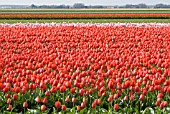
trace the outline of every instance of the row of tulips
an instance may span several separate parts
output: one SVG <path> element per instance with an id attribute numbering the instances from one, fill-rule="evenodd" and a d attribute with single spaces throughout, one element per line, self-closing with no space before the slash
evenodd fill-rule
<path id="1" fill-rule="evenodd" d="M 0 24 L 0 113 L 21 113 L 70 113 L 91 114 L 134 113 L 141 113 L 145 114 L 152 113 L 170 113 L 170 60 L 170 24 L 111 24 L 86 24 L 64 23 L 58 24 L 54 23 L 38 24 Z"/>
<path id="2" fill-rule="evenodd" d="M 162 13 L 158 14 L 157 12 L 157 14 L 153 13 L 142 14 L 142 13 L 127 13 L 123 14 L 125 13 L 116 14 L 112 13 L 114 14 L 102 14 L 104 13 L 98 14 L 93 14 L 89 13 L 85 14 L 81 13 L 75 14 L 63 14 L 65 13 L 61 14 L 28 14 L 24 13 L 22 14 L 0 14 L 0 19 L 169 19 L 170 17 L 170 13 L 164 13 L 166 14 Z"/>

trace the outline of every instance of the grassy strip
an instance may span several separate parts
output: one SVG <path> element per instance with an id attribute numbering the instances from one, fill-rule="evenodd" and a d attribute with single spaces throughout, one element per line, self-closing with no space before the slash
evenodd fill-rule
<path id="1" fill-rule="evenodd" d="M 123 12 L 130 13 L 134 12 L 139 13 L 170 13 L 170 9 L 133 9 L 127 8 L 129 9 L 2 9 L 1 8 L 0 13 L 6 12 L 4 13 L 16 13 L 18 12 L 23 13 L 32 12 L 34 13 L 39 12 L 44 13 L 42 12 L 47 12 L 62 13 L 60 12 L 64 13 L 68 13 L 71 12 L 69 13 L 73 12 L 73 13 L 77 12 L 81 13 L 84 12 L 89 13 L 98 12 L 103 13 L 101 12 L 106 13 L 110 12 L 115 13 L 121 13 Z"/>
<path id="2" fill-rule="evenodd" d="M 49 20 L 39 19 L 41 20 L 34 19 L 36 20 L 0 20 L 0 23 L 10 23 L 8 24 L 17 23 L 21 23 L 19 22 L 24 23 L 49 23 L 54 22 L 59 23 L 66 22 L 73 23 L 71 22 L 76 23 L 109 23 L 111 22 L 116 23 L 120 22 L 121 23 L 170 23 L 170 19 L 66 19 L 54 20 L 56 19 Z"/>

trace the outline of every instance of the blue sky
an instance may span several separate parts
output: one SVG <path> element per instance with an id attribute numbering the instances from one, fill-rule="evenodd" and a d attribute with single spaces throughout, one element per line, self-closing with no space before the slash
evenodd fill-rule
<path id="1" fill-rule="evenodd" d="M 86 5 L 120 5 L 131 4 L 135 4 L 144 3 L 150 5 L 154 5 L 160 3 L 166 4 L 170 4 L 170 0 L 0 0 L 0 5 L 19 5 L 17 4 L 22 5 L 29 5 L 33 4 L 38 5 L 61 5 L 59 4 L 73 5 L 75 3 L 84 3 Z"/>

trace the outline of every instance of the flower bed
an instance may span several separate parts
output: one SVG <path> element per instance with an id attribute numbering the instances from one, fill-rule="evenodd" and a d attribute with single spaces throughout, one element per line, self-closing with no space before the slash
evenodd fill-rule
<path id="1" fill-rule="evenodd" d="M 27 13 L 29 14 L 23 13 L 24 14 L 20 13 L 22 14 L 0 14 L 0 19 L 169 19 L 170 17 L 170 13 L 163 13 L 157 14 L 159 13 L 149 13 L 143 14 L 145 13 L 135 13 L 137 14 L 133 13 L 132 14 L 128 13 L 121 13 L 113 14 L 115 13 L 109 14 L 103 14 L 97 13 L 99 14 L 85 13 L 87 14 L 83 13 L 81 15 L 81 13 L 65 14 L 64 13 L 58 14 L 31 14 Z"/>
<path id="2" fill-rule="evenodd" d="M 22 24 L 0 24 L 0 109 L 1 113 L 9 112 L 38 113 L 44 112 L 47 113 L 57 112 L 66 113 L 117 113 L 169 113 L 170 101 L 170 78 L 170 24 L 157 24 L 153 23 L 147 24 L 134 24 L 122 23 L 116 24 L 112 23 L 100 24 L 85 24 L 65 23 L 55 24 L 57 23 L 33 24 Z"/>

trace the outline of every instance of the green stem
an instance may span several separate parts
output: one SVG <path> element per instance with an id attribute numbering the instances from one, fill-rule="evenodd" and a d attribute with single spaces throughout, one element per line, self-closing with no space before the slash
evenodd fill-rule
<path id="1" fill-rule="evenodd" d="M 58 111 L 58 107 L 56 111 L 57 113 Z"/>
<path id="2" fill-rule="evenodd" d="M 64 97 L 65 97 L 63 92 L 63 103 L 65 102 L 65 98 Z"/>
<path id="3" fill-rule="evenodd" d="M 95 114 L 96 114 L 96 106 L 95 108 Z"/>
<path id="4" fill-rule="evenodd" d="M 12 109 L 10 112 L 10 114 L 12 114 L 13 108 Z"/>
<path id="5" fill-rule="evenodd" d="M 24 109 L 24 114 L 25 114 L 25 107 Z"/>
<path id="6" fill-rule="evenodd" d="M 74 101 L 73 103 L 73 108 L 74 106 Z"/>
<path id="7" fill-rule="evenodd" d="M 142 104 L 140 100 L 139 105 L 139 111 L 141 111 L 141 106 Z"/>

